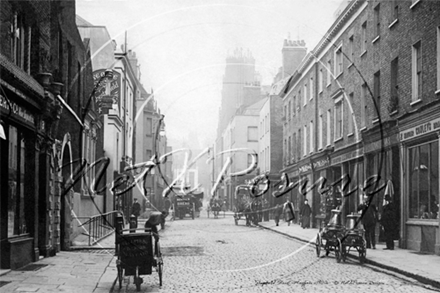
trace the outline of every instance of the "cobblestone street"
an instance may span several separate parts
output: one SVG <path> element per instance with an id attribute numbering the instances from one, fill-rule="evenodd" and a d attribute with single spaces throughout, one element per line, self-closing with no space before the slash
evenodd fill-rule
<path id="1" fill-rule="evenodd" d="M 433 292 L 413 280 L 388 274 L 359 264 L 359 263 L 349 259 L 346 263 L 337 263 L 332 253 L 327 257 L 317 258 L 313 247 L 270 231 L 255 227 L 246 227 L 242 220 L 237 227 L 231 217 L 217 219 L 209 218 L 185 219 L 167 223 L 167 229 L 161 232 L 161 244 L 164 257 L 164 268 L 163 287 L 159 288 L 158 273 L 143 276 L 144 282 L 141 286 L 141 292 L 300 292 L 304 291 L 317 292 Z M 114 292 L 137 292 L 132 277 L 125 278 L 121 291 L 116 284 Z"/>

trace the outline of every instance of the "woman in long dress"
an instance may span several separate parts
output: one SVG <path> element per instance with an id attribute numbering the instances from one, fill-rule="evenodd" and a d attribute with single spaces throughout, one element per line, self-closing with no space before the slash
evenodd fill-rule
<path id="1" fill-rule="evenodd" d="M 310 217 L 312 212 L 307 199 L 305 199 L 304 204 L 301 209 L 300 213 L 301 217 L 301 225 L 303 229 L 308 228 L 310 228 Z"/>

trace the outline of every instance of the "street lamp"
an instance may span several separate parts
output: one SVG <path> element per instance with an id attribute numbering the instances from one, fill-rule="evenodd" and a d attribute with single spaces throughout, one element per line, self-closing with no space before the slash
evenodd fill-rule
<path id="1" fill-rule="evenodd" d="M 163 121 L 165 116 L 162 114 L 160 114 L 159 119 L 156 126 L 155 134 L 153 144 L 153 155 L 155 159 L 154 163 L 158 163 L 159 159 L 159 157 L 156 152 L 157 152 L 158 146 L 157 147 L 159 136 L 163 136 L 165 135 L 165 131 L 162 124 Z M 152 201 L 154 205 L 156 204 L 155 199 L 155 194 L 157 191 L 157 178 L 158 172 L 155 172 L 151 174 L 154 176 L 153 181 L 153 192 L 150 201 L 150 206 Z"/>

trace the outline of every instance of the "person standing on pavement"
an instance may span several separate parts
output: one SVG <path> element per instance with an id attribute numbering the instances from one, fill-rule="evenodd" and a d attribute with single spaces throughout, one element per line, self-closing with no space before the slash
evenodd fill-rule
<path id="1" fill-rule="evenodd" d="M 278 225 L 279 227 L 279 222 L 282 214 L 283 212 L 283 206 L 281 204 L 277 204 L 274 209 L 274 219 L 277 227 Z"/>
<path id="2" fill-rule="evenodd" d="M 370 248 L 376 249 L 375 242 L 375 229 L 377 221 L 377 209 L 375 205 L 369 201 L 368 196 L 364 194 L 363 199 L 363 203 L 359 205 L 360 206 L 356 209 L 362 213 L 361 219 L 365 230 L 366 246 L 367 249 L 372 249 Z"/>
<path id="3" fill-rule="evenodd" d="M 385 250 L 394 250 L 394 240 L 398 238 L 398 223 L 396 219 L 396 215 L 394 205 L 391 200 L 390 195 L 385 195 L 385 203 L 386 203 L 383 207 L 383 211 L 381 217 L 380 222 L 384 230 L 384 234 L 385 238 L 386 246 Z"/>
<path id="4" fill-rule="evenodd" d="M 304 204 L 301 209 L 300 211 L 301 219 L 302 219 L 301 224 L 303 229 L 308 228 L 310 228 L 310 217 L 312 212 L 307 199 L 305 199 Z"/>
<path id="5" fill-rule="evenodd" d="M 292 204 L 289 199 L 290 198 L 286 198 L 286 201 L 283 206 L 283 211 L 285 220 L 288 224 L 289 227 L 291 223 L 295 218 L 293 202 Z"/>
<path id="6" fill-rule="evenodd" d="M 137 202 L 137 198 L 134 198 L 134 200 L 131 210 L 131 214 L 135 216 L 136 226 L 137 228 L 138 218 L 140 214 L 141 208 L 141 207 L 139 203 Z"/>

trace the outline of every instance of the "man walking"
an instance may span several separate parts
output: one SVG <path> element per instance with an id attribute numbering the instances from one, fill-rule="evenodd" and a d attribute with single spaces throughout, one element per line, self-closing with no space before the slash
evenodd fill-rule
<path id="1" fill-rule="evenodd" d="M 361 217 L 363 226 L 364 226 L 367 249 L 372 249 L 370 248 L 376 249 L 375 242 L 375 230 L 377 219 L 377 209 L 375 205 L 368 200 L 369 198 L 364 193 L 363 199 L 363 203 L 359 205 L 357 211 L 360 211 L 362 215 Z"/>
<path id="2" fill-rule="evenodd" d="M 134 198 L 134 200 L 131 210 L 131 214 L 135 216 L 136 226 L 137 228 L 138 218 L 140 214 L 141 208 L 141 207 L 139 203 L 137 202 L 137 198 Z"/>
<path id="3" fill-rule="evenodd" d="M 303 229 L 308 228 L 310 228 L 310 217 L 312 212 L 307 199 L 305 199 L 304 204 L 301 209 L 300 213 L 301 217 L 301 224 Z"/>

